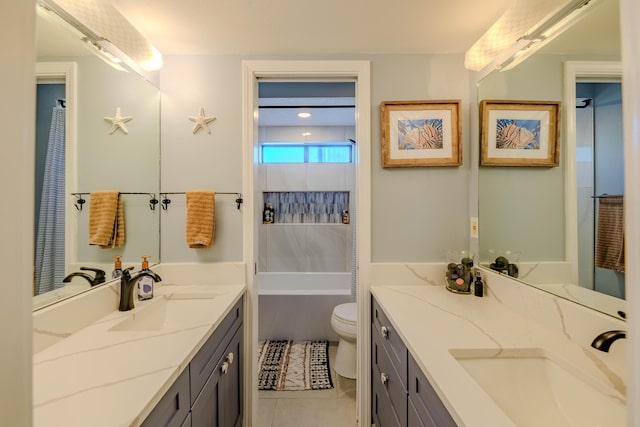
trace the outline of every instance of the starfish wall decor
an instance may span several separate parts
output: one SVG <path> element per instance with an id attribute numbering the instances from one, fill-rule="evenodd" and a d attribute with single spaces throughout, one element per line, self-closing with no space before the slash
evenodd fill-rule
<path id="1" fill-rule="evenodd" d="M 207 117 L 204 112 L 204 108 L 201 106 L 200 111 L 198 116 L 188 116 L 189 120 L 195 123 L 192 131 L 194 135 L 201 129 L 205 129 L 209 134 L 211 133 L 208 124 L 216 119 L 215 117 L 211 116 Z"/>
<path id="2" fill-rule="evenodd" d="M 125 134 L 128 134 L 128 131 L 126 127 L 125 123 L 133 119 L 131 116 L 122 116 L 121 113 L 120 107 L 116 107 L 116 113 L 114 117 L 104 117 L 104 120 L 112 124 L 109 134 L 113 134 L 117 129 L 121 129 Z"/>

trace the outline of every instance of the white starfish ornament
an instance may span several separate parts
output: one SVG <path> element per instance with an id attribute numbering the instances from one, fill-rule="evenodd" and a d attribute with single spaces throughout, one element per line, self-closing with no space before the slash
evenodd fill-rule
<path id="1" fill-rule="evenodd" d="M 195 125 L 192 131 L 195 135 L 199 129 L 206 129 L 207 133 L 211 133 L 207 123 L 214 121 L 216 118 L 212 116 L 207 117 L 204 112 L 204 108 L 202 106 L 200 109 L 199 116 L 189 116 L 188 119 L 196 124 Z"/>
<path id="2" fill-rule="evenodd" d="M 121 113 L 120 107 L 116 107 L 116 113 L 114 117 L 104 117 L 104 120 L 111 123 L 112 126 L 110 130 L 109 134 L 113 134 L 117 129 L 121 129 L 125 134 L 129 134 L 125 124 L 127 122 L 133 119 L 131 116 L 122 116 Z"/>

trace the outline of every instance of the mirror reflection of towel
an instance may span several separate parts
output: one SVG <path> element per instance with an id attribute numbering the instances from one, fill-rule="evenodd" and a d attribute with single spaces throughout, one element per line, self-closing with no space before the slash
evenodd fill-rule
<path id="1" fill-rule="evenodd" d="M 89 245 L 96 245 L 102 248 L 112 248 L 124 246 L 125 236 L 123 206 L 119 191 L 102 191 L 90 193 Z"/>
<path id="2" fill-rule="evenodd" d="M 623 196 L 601 196 L 599 200 L 598 212 L 597 216 L 595 252 L 594 264 L 597 267 L 623 272 L 625 269 L 624 224 L 624 207 Z"/>
<path id="3" fill-rule="evenodd" d="M 211 191 L 188 191 L 186 194 L 186 239 L 187 243 L 190 248 L 198 249 L 207 248 L 213 245 L 214 241 L 215 225 L 215 192 Z"/>

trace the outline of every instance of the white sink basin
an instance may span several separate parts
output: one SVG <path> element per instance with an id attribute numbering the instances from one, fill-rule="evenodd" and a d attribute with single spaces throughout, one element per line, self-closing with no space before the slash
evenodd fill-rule
<path id="1" fill-rule="evenodd" d="M 217 294 L 213 292 L 181 292 L 157 297 L 140 310 L 132 313 L 123 320 L 110 329 L 110 331 L 142 331 L 175 330 L 190 328 L 210 323 L 212 314 L 211 308 Z"/>
<path id="2" fill-rule="evenodd" d="M 478 350 L 474 349 L 450 350 L 450 352 L 473 378 L 511 419 L 518 426 L 533 427 L 548 426 L 612 427 L 625 425 L 625 403 L 617 392 L 589 376 L 558 359 L 545 350 L 539 349 L 503 349 L 499 354 L 494 350 Z"/>

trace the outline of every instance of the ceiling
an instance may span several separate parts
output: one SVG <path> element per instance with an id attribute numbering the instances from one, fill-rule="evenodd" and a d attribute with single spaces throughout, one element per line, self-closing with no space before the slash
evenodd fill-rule
<path id="1" fill-rule="evenodd" d="M 464 53 L 509 7 L 514 0 L 270 0 L 156 0 L 150 2 L 135 0 L 111 0 L 112 4 L 165 55 L 180 54 L 257 54 L 300 55 L 376 53 Z"/>

